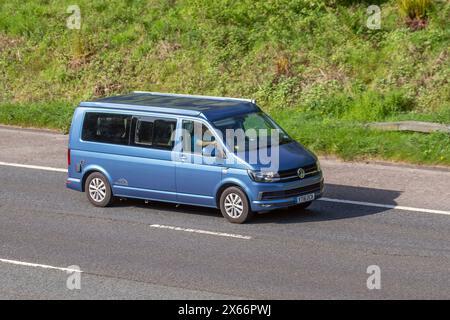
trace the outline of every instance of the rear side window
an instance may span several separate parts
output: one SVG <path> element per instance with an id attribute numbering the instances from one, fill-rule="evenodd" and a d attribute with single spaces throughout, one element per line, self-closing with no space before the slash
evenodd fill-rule
<path id="1" fill-rule="evenodd" d="M 136 128 L 135 141 L 136 144 L 142 144 L 150 146 L 152 145 L 153 137 L 153 126 L 154 126 L 153 122 L 149 121 L 145 121 L 137 120 Z"/>
<path id="2" fill-rule="evenodd" d="M 148 118 L 142 119 L 134 118 L 133 121 L 133 127 L 135 127 L 134 134 L 134 144 L 137 146 L 161 149 L 172 150 L 174 145 L 176 124 L 176 120 L 171 119 L 153 118 Z"/>
<path id="3" fill-rule="evenodd" d="M 131 116 L 118 114 L 98 113 L 87 112 L 85 116 L 82 133 L 82 139 L 85 141 L 89 141 L 125 145 L 129 145 L 129 138 L 131 123 Z"/>

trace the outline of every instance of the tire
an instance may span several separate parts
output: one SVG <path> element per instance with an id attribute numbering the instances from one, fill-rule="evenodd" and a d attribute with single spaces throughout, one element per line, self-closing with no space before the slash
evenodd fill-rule
<path id="1" fill-rule="evenodd" d="M 253 216 L 253 213 L 250 208 L 248 199 L 246 195 L 240 188 L 236 187 L 229 187 L 223 191 L 220 197 L 220 209 L 222 214 L 229 222 L 234 223 L 240 224 L 250 220 Z"/>
<path id="2" fill-rule="evenodd" d="M 306 202 L 298 204 L 294 207 L 302 209 L 307 209 L 312 203 L 312 201 L 308 201 L 310 202 Z"/>
<path id="3" fill-rule="evenodd" d="M 95 206 L 100 207 L 105 207 L 111 204 L 113 199 L 112 194 L 111 187 L 107 178 L 102 174 L 98 172 L 93 172 L 95 173 L 90 174 L 86 180 L 85 185 L 85 192 L 89 201 Z"/>

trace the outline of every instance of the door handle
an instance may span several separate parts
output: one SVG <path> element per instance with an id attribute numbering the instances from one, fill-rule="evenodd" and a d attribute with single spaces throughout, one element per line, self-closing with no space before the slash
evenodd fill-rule
<path id="1" fill-rule="evenodd" d="M 187 158 L 185 155 L 181 155 L 180 158 L 180 159 L 183 163 Z"/>

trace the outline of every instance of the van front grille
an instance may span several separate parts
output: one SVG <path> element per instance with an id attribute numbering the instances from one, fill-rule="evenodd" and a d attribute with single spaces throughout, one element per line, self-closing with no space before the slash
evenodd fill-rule
<path id="1" fill-rule="evenodd" d="M 284 182 L 299 180 L 298 171 L 301 168 L 294 168 L 296 169 L 284 170 L 286 171 L 281 171 L 278 173 L 281 181 Z M 318 169 L 316 163 L 309 165 L 302 167 L 301 167 L 305 172 L 305 178 L 308 177 L 312 177 L 318 175 L 319 173 Z"/>

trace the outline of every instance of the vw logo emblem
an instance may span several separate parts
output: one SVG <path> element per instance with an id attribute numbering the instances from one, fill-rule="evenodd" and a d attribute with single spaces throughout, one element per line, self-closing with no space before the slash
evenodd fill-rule
<path id="1" fill-rule="evenodd" d="M 299 168 L 297 172 L 298 177 L 301 179 L 303 179 L 305 177 L 305 173 L 304 169 L 300 168 Z"/>

